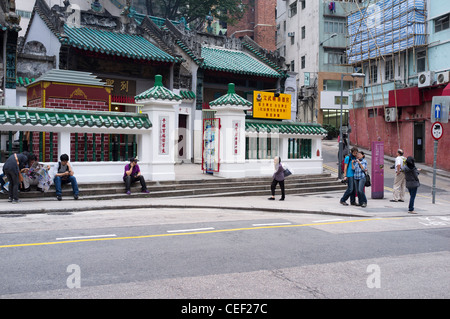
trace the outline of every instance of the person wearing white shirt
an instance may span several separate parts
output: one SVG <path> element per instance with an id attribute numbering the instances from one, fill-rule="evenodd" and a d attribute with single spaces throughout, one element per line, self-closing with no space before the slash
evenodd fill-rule
<path id="1" fill-rule="evenodd" d="M 403 155 L 404 153 L 402 149 L 398 149 L 397 154 L 397 156 L 395 160 L 395 173 L 393 189 L 393 198 L 390 202 L 404 202 L 405 193 L 406 189 L 406 183 L 404 171 L 404 166 L 405 158 Z"/>

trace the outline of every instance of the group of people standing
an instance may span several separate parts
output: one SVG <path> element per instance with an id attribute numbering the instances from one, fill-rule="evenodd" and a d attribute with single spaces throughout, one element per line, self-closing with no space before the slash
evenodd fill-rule
<path id="1" fill-rule="evenodd" d="M 350 154 L 345 157 L 343 170 L 344 174 L 343 181 L 347 182 L 348 186 L 346 191 L 340 200 L 340 204 L 347 206 L 347 199 L 350 198 L 350 204 L 363 207 L 367 207 L 367 198 L 364 191 L 367 175 L 367 162 L 365 158 L 364 152 L 360 151 L 355 147 L 350 150 Z M 417 190 L 420 185 L 418 176 L 420 170 L 415 165 L 415 160 L 411 155 L 405 159 L 403 149 L 398 149 L 395 164 L 395 171 L 393 199 L 389 200 L 392 202 L 404 202 L 405 192 L 407 188 L 410 194 L 410 199 L 408 209 L 408 213 L 415 214 L 414 205 Z M 356 202 L 356 194 L 358 198 L 358 205 Z"/>
<path id="2" fill-rule="evenodd" d="M 347 190 L 339 201 L 343 205 L 348 206 L 347 199 L 350 198 L 350 205 L 357 205 L 363 207 L 367 207 L 367 198 L 364 190 L 366 181 L 367 163 L 364 152 L 359 150 L 354 146 L 350 151 L 349 155 L 345 157 L 344 162 L 344 167 L 343 171 L 344 175 L 343 181 L 348 183 Z M 356 193 L 358 198 L 358 205 L 356 202 Z"/>

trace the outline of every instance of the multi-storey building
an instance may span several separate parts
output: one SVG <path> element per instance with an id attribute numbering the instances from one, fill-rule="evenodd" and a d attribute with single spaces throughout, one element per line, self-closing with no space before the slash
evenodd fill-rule
<path id="1" fill-rule="evenodd" d="M 431 110 L 433 97 L 448 95 L 449 70 L 450 34 L 450 27 L 449 23 L 450 9 L 446 0 L 419 0 L 407 1 L 379 0 L 364 2 L 359 10 L 355 10 L 348 16 L 349 32 L 348 56 L 350 64 L 355 68 L 361 68 L 366 75 L 364 88 L 354 90 L 350 114 L 350 125 L 354 128 L 350 135 L 351 142 L 369 148 L 372 141 L 383 141 L 385 153 L 394 157 L 398 148 L 404 149 L 406 155 L 414 156 L 417 162 L 433 164 L 433 139 L 431 135 Z M 437 166 L 441 168 L 450 169 L 449 154 L 450 138 L 446 135 L 439 141 Z M 448 131 L 450 124 L 444 124 L 444 131 Z"/>
<path id="2" fill-rule="evenodd" d="M 297 120 L 304 122 L 314 122 L 324 124 L 329 124 L 335 127 L 339 127 L 341 80 L 341 74 L 355 72 L 352 68 L 348 66 L 346 58 L 347 26 L 346 18 L 349 12 L 358 8 L 361 1 L 357 0 L 351 1 L 333 1 L 323 0 L 317 1 L 277 0 L 277 48 L 284 57 L 290 70 L 297 73 L 297 84 L 299 91 L 299 98 Z M 354 79 L 347 75 L 344 79 L 344 93 L 343 103 L 344 123 L 347 123 L 348 113 L 351 97 L 348 91 L 354 84 Z"/>

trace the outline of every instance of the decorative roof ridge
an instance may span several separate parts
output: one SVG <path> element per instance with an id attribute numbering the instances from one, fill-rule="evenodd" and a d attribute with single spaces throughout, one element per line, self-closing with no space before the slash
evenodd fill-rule
<path id="1" fill-rule="evenodd" d="M 179 95 L 174 93 L 168 89 L 163 86 L 162 80 L 162 76 L 160 75 L 156 75 L 155 78 L 155 82 L 154 87 L 151 88 L 135 96 L 135 100 L 144 100 L 149 99 L 160 100 L 179 101 L 183 98 Z"/>
<path id="2" fill-rule="evenodd" d="M 90 72 L 86 72 L 71 70 L 52 69 L 47 72 L 36 79 L 32 82 L 24 86 L 28 86 L 43 81 L 53 82 L 72 83 L 88 85 L 93 85 L 105 87 L 109 86 L 99 78 Z"/>
<path id="3" fill-rule="evenodd" d="M 96 127 L 102 129 L 113 129 L 117 128 L 128 129 L 149 129 L 153 126 L 149 119 L 148 114 L 99 111 L 64 109 L 55 109 L 24 107 L 0 107 L 0 124 L 8 123 L 13 125 L 20 124 L 24 125 L 31 124 L 31 125 L 54 126 L 59 125 L 63 127 L 70 127 L 74 128 L 87 126 L 88 127 Z"/>
<path id="4" fill-rule="evenodd" d="M 224 95 L 213 101 L 209 103 L 210 107 L 212 106 L 215 107 L 228 106 L 226 105 L 235 106 L 241 106 L 246 108 L 250 108 L 253 104 L 249 101 L 243 98 L 237 94 L 235 92 L 235 84 L 233 83 L 229 83 L 228 86 L 228 90 L 227 94 Z"/>
<path id="5" fill-rule="evenodd" d="M 254 119 L 245 119 L 250 123 L 256 123 L 275 124 L 281 124 L 290 125 L 303 126 L 320 127 L 324 127 L 319 123 L 311 123 L 301 122 L 297 122 L 290 120 L 278 121 L 262 119 L 252 118 Z"/>
<path id="6" fill-rule="evenodd" d="M 286 76 L 286 72 L 279 66 L 260 52 L 261 50 L 268 51 L 260 46 L 253 40 L 249 37 L 245 35 L 243 42 L 243 47 L 244 47 L 250 51 L 253 55 L 276 70 L 276 71 L 284 76 Z"/>
<path id="7" fill-rule="evenodd" d="M 40 113 L 56 113 L 77 114 L 84 115 L 84 114 L 104 116 L 114 116 L 131 117 L 129 116 L 138 117 L 148 117 L 148 115 L 144 113 L 124 112 L 103 111 L 95 110 L 66 109 L 56 108 L 42 108 L 30 107 L 12 106 L 8 106 L 0 105 L 0 113 L 4 111 L 30 111 Z"/>

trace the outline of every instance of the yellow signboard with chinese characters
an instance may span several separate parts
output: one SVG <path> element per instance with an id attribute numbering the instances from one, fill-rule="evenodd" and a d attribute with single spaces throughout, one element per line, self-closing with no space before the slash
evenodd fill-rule
<path id="1" fill-rule="evenodd" d="M 254 91 L 253 100 L 253 118 L 279 119 L 284 119 L 291 120 L 291 94 L 276 94 L 272 92 L 268 92 Z"/>

